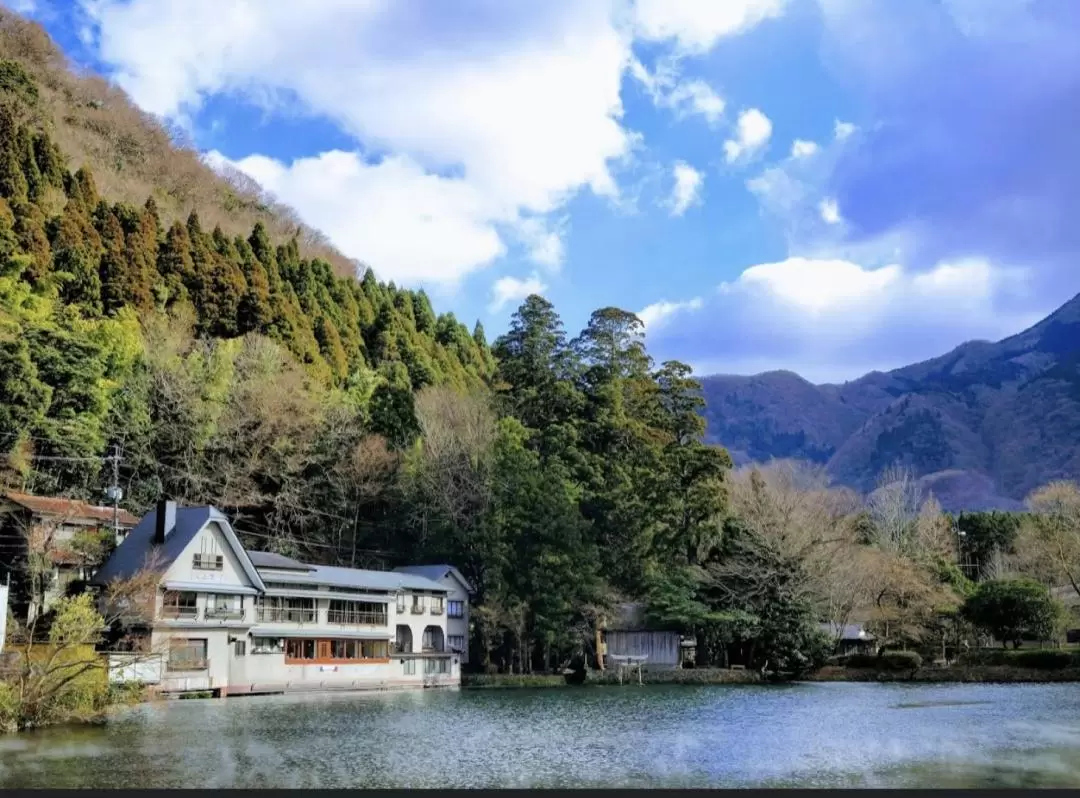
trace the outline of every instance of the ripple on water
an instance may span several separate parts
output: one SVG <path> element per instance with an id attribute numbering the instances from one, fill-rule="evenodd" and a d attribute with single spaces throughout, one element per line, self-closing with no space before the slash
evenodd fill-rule
<path id="1" fill-rule="evenodd" d="M 107 787 L 124 784 L 152 787 L 397 787 L 738 786 L 1080 786 L 1080 692 L 1070 685 L 953 685 L 809 684 L 783 686 L 639 687 L 247 697 L 216 701 L 171 702 L 125 710 L 103 727 L 49 730 L 0 740 L 0 787 Z"/>

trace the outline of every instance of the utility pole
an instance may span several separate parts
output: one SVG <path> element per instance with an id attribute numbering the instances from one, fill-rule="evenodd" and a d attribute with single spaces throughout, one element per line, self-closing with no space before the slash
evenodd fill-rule
<path id="1" fill-rule="evenodd" d="M 116 544 L 120 543 L 119 506 L 119 502 L 123 496 L 123 492 L 119 484 L 119 467 L 121 459 L 120 450 L 118 445 L 114 443 L 112 454 L 105 459 L 111 461 L 112 469 L 112 481 L 110 485 L 106 490 L 106 495 L 113 501 L 113 527 L 114 537 Z"/>

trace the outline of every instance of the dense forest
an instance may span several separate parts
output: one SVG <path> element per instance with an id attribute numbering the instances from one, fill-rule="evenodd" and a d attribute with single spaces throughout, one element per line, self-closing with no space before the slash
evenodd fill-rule
<path id="1" fill-rule="evenodd" d="M 530 671 L 593 655 L 594 628 L 624 599 L 644 600 L 652 623 L 697 634 L 699 664 L 741 663 L 793 673 L 821 661 L 832 641 L 818 631 L 822 619 L 873 621 L 887 643 L 938 645 L 975 579 L 1000 578 L 1021 525 L 1013 516 L 983 515 L 960 520 L 971 532 L 960 545 L 955 523 L 902 472 L 892 473 L 870 500 L 830 485 L 821 470 L 785 461 L 736 473 L 724 448 L 704 444 L 701 389 L 684 363 L 651 361 L 638 317 L 617 308 L 602 308 L 571 338 L 550 302 L 532 295 L 518 309 L 507 332 L 489 345 L 479 323 L 471 332 L 449 313 L 436 314 L 424 293 L 380 283 L 370 270 L 353 279 L 316 257 L 303 257 L 296 239 L 272 240 L 260 222 L 244 237 L 204 228 L 197 211 L 166 226 L 152 197 L 139 207 L 101 197 L 90 168 L 70 169 L 40 108 L 35 80 L 15 60 L 0 65 L 0 485 L 100 501 L 117 467 L 126 507 L 139 514 L 164 495 L 187 503 L 213 503 L 232 516 L 249 545 L 324 563 L 381 568 L 407 562 L 451 562 L 474 584 L 473 660 L 488 669 Z M 1064 565 L 1048 555 L 1030 567 L 1059 581 Z"/>

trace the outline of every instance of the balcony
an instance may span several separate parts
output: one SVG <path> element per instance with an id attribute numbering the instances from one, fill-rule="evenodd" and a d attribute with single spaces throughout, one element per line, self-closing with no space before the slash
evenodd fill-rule
<path id="1" fill-rule="evenodd" d="M 246 615 L 246 610 L 237 608 L 227 608 L 211 607 L 206 609 L 204 615 L 206 620 L 244 621 Z"/>
<path id="2" fill-rule="evenodd" d="M 327 619 L 327 624 L 354 626 L 387 626 L 389 617 L 384 613 L 364 612 L 357 612 L 345 610 L 328 610 Z"/>
<path id="3" fill-rule="evenodd" d="M 431 607 L 431 615 L 442 615 L 444 611 L 443 605 L 435 605 Z"/>
<path id="4" fill-rule="evenodd" d="M 256 610 L 257 621 L 261 623 L 293 623 L 297 624 L 312 623 L 316 622 L 316 609 L 290 609 L 267 607 L 261 607 Z"/>
<path id="5" fill-rule="evenodd" d="M 198 608 L 187 606 L 163 606 L 161 612 L 161 618 L 171 620 L 194 620 L 198 618 Z"/>
<path id="6" fill-rule="evenodd" d="M 416 615 L 420 615 L 424 613 L 424 605 L 413 604 L 411 607 L 411 614 Z"/>

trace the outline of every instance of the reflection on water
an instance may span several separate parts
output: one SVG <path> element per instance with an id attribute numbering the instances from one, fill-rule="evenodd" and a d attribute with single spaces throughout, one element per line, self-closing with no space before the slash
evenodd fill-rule
<path id="1" fill-rule="evenodd" d="M 0 739 L 0 787 L 419 787 L 713 786 L 1030 787 L 1080 787 L 1080 691 L 1073 685 L 916 685 L 843 683 L 758 687 L 626 687 L 259 697 L 165 703 L 124 711 L 104 727 L 56 729 Z"/>

